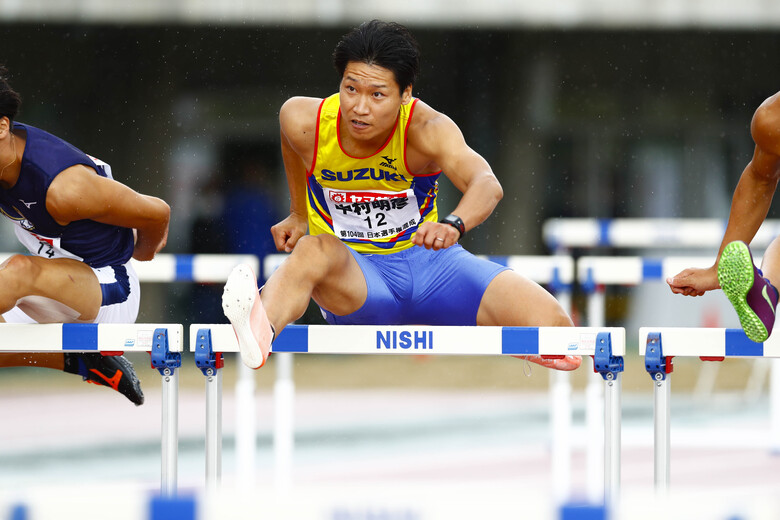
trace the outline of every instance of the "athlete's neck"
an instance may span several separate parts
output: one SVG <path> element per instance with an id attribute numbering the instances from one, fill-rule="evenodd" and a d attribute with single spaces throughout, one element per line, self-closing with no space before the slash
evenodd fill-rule
<path id="1" fill-rule="evenodd" d="M 397 124 L 397 117 L 389 128 L 374 135 L 371 133 L 372 128 L 366 131 L 352 129 L 351 121 L 342 115 L 339 118 L 339 144 L 343 151 L 352 157 L 360 158 L 364 158 L 372 156 L 379 152 L 387 143 L 395 131 Z"/>

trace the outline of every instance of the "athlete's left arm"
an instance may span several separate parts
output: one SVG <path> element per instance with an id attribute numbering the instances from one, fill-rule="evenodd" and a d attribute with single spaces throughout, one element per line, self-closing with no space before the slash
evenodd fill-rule
<path id="1" fill-rule="evenodd" d="M 458 126 L 448 117 L 426 106 L 432 115 L 409 137 L 412 148 L 431 162 L 431 166 L 441 170 L 462 193 L 462 197 L 452 213 L 461 218 L 467 231 L 476 227 L 487 219 L 503 196 L 502 187 L 485 159 L 468 146 Z M 416 237 L 415 243 L 428 247 L 428 242 L 435 246 L 433 235 L 446 238 L 446 247 L 459 238 L 457 230 L 446 224 L 439 224 L 436 228 L 418 230 L 422 236 Z"/>
<path id="2" fill-rule="evenodd" d="M 56 176 L 49 187 L 46 199 L 46 209 L 61 226 L 74 221 L 86 219 L 108 224 L 134 229 L 136 233 L 136 240 L 133 257 L 138 260 L 150 260 L 166 245 L 170 215 L 170 208 L 166 202 L 156 197 L 141 194 L 114 180 L 100 176 L 87 166 L 77 165 L 66 169 Z"/>

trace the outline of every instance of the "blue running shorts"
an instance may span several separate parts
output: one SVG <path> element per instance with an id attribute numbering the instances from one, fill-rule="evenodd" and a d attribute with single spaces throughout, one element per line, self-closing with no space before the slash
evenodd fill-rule
<path id="1" fill-rule="evenodd" d="M 457 244 L 448 248 L 436 251 L 417 246 L 395 253 L 384 255 L 358 253 L 350 249 L 362 271 L 367 283 L 367 299 L 363 306 L 353 313 L 345 316 L 337 316 L 322 308 L 323 315 L 329 324 L 400 325 L 409 324 L 475 326 L 478 309 L 487 286 L 499 273 L 510 268 L 475 256 Z"/>

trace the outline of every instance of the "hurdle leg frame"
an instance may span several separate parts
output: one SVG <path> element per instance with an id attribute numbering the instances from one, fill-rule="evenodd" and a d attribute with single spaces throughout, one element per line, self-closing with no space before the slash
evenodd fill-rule
<path id="1" fill-rule="evenodd" d="M 619 500 L 621 471 L 621 381 L 620 374 L 624 369 L 624 360 L 622 356 L 613 356 L 610 333 L 602 332 L 597 335 L 594 357 L 594 370 L 600 374 L 604 380 L 604 503 L 610 506 L 616 505 Z"/>
<path id="2" fill-rule="evenodd" d="M 605 406 L 606 399 L 605 392 L 606 382 L 597 376 L 599 372 L 594 362 L 593 374 L 588 377 L 585 393 L 585 421 L 587 437 L 594 439 L 601 438 L 607 434 L 604 430 Z M 606 466 L 603 464 L 606 454 L 604 445 L 590 443 L 586 450 L 586 473 L 587 477 L 586 492 L 588 499 L 593 502 L 598 502 L 604 498 L 604 488 L 599 484 L 604 482 Z M 593 280 L 593 272 L 590 268 L 582 285 L 583 290 L 587 295 L 587 325 L 591 327 L 605 327 L 605 286 L 596 284 Z"/>
<path id="3" fill-rule="evenodd" d="M 295 440 L 294 422 L 295 388 L 293 377 L 293 353 L 289 352 L 274 353 L 277 373 L 273 391 L 274 409 L 274 434 L 273 438 L 274 450 L 274 483 L 277 490 L 286 493 L 292 489 L 293 481 L 293 463 Z"/>
<path id="4" fill-rule="evenodd" d="M 254 490 L 256 479 L 256 458 L 257 428 L 255 396 L 255 370 L 250 368 L 242 362 L 238 354 L 235 361 L 238 369 L 238 379 L 235 386 L 235 407 L 237 411 L 235 418 L 235 446 L 236 478 L 237 484 L 242 491 Z"/>
<path id="5" fill-rule="evenodd" d="M 575 352 L 594 356 L 594 363 L 605 382 L 608 414 L 604 418 L 606 434 L 593 441 L 606 447 L 603 462 L 608 468 L 603 479 L 602 497 L 613 503 L 617 501 L 620 487 L 620 373 L 623 369 L 623 354 L 625 350 L 625 330 L 620 328 L 516 327 L 445 327 L 423 326 L 381 326 L 378 332 L 374 326 L 289 325 L 276 339 L 272 351 L 275 356 L 293 353 L 332 354 L 352 355 L 357 354 L 412 355 L 422 353 L 445 355 L 466 355 L 470 354 L 491 355 L 558 355 Z M 238 352 L 238 345 L 231 327 L 225 324 L 190 324 L 190 346 L 197 344 L 199 335 L 213 342 L 222 352 Z M 540 336 L 544 331 L 546 340 L 554 340 L 556 347 L 540 350 Z M 488 342 L 482 341 L 479 352 L 474 352 L 474 343 L 486 337 Z M 350 341 L 344 341 L 342 328 L 350 330 Z M 209 328 L 212 337 L 200 333 L 205 328 Z M 436 351 L 432 350 L 434 343 L 434 332 L 436 328 Z M 414 334 L 415 343 L 404 342 Z"/>
<path id="6" fill-rule="evenodd" d="M 657 494 L 668 494 L 670 481 L 670 402 L 671 372 L 673 371 L 672 358 L 664 356 L 660 333 L 650 332 L 647 337 L 645 353 L 645 367 L 654 384 L 654 486 Z"/>
<path id="7" fill-rule="evenodd" d="M 170 351 L 166 329 L 159 328 L 154 330 L 154 339 L 151 354 L 151 365 L 160 372 L 162 379 L 162 421 L 161 442 L 162 446 L 161 475 L 161 494 L 165 496 L 175 496 L 177 491 L 178 435 L 178 369 L 181 365 L 181 353 Z"/>
<path id="8" fill-rule="evenodd" d="M 572 388 L 570 372 L 553 370 L 550 374 L 550 428 L 552 467 L 552 481 L 556 502 L 563 503 L 571 499 L 571 479 L 572 433 Z M 572 308 L 571 285 L 561 282 L 560 271 L 556 266 L 553 270 L 553 280 L 549 287 L 550 291 L 568 313 Z"/>
<path id="9" fill-rule="evenodd" d="M 197 335 L 197 341 L 194 355 L 196 364 L 205 377 L 206 385 L 206 426 L 205 441 L 206 463 L 205 473 L 206 483 L 206 489 L 210 491 L 214 490 L 221 484 L 222 464 L 222 370 L 224 365 L 222 353 L 214 351 L 211 339 L 211 331 L 207 329 L 199 329 Z"/>

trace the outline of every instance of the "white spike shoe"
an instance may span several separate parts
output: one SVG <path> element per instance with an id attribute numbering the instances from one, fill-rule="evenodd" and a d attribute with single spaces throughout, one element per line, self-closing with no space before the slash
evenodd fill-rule
<path id="1" fill-rule="evenodd" d="M 263 306 L 259 293 L 256 276 L 249 265 L 241 264 L 234 268 L 228 278 L 224 288 L 222 299 L 223 312 L 231 323 L 237 338 L 243 363 L 254 369 L 260 368 L 265 362 L 270 352 L 274 333 Z"/>

